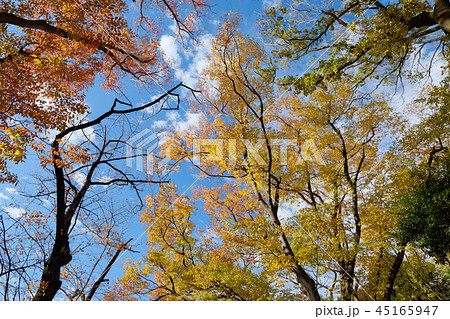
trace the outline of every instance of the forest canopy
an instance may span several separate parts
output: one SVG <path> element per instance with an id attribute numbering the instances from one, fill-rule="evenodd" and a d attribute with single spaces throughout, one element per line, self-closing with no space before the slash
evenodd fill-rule
<path id="1" fill-rule="evenodd" d="M 450 1 L 316 1 L 313 6 L 306 1 L 282 1 L 262 6 L 253 30 L 247 29 L 246 8 L 216 17 L 213 2 L 144 0 L 128 1 L 20 1 L 1 2 L 0 11 L 0 182 L 22 199 L 0 207 L 0 296 L 5 300 L 400 300 L 450 300 L 450 168 L 448 108 Z M 102 96 L 108 92 L 116 97 L 108 106 L 93 104 L 89 96 Z M 37 171 L 32 180 L 16 167 Z M 208 54 L 197 56 L 206 38 Z M 195 73 L 184 62 L 189 58 L 194 59 Z M 207 21 L 213 21 L 214 28 L 206 30 Z M 0 201 L 10 200 L 0 191 Z M 23 185 L 21 193 L 12 190 Z"/>

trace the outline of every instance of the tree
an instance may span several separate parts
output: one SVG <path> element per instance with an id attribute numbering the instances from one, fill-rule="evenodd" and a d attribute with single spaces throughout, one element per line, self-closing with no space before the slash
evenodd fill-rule
<path id="1" fill-rule="evenodd" d="M 275 56 L 290 61 L 295 61 L 319 55 L 319 61 L 306 70 L 303 76 L 290 75 L 281 79 L 281 83 L 300 92 L 308 93 L 329 81 L 333 81 L 349 75 L 356 85 L 367 84 L 370 78 L 379 84 L 384 83 L 403 84 L 403 76 L 411 76 L 416 79 L 425 76 L 436 62 L 435 58 L 438 52 L 442 53 L 445 62 L 444 67 L 448 64 L 446 59 L 448 47 L 446 34 L 450 31 L 448 11 L 450 7 L 449 1 L 443 0 L 434 1 L 434 6 L 428 1 L 396 1 L 389 3 L 382 1 L 358 1 L 322 2 L 313 8 L 302 1 L 295 1 L 288 6 L 272 7 L 263 18 L 262 23 L 266 32 L 276 43 Z M 411 68 L 406 65 L 411 60 L 417 67 Z"/>
<path id="2" fill-rule="evenodd" d="M 435 257 L 439 263 L 449 263 L 448 258 L 450 239 L 450 233 L 449 216 L 450 208 L 448 207 L 449 197 L 449 187 L 448 183 L 449 177 L 449 159 L 447 150 L 443 156 L 438 156 L 434 159 L 436 153 L 445 149 L 436 149 L 435 153 L 430 155 L 429 161 L 411 171 L 411 175 L 409 179 L 413 185 L 409 191 L 401 196 L 400 204 L 404 212 L 399 221 L 399 236 L 405 242 L 414 242 L 431 256 Z"/>
<path id="3" fill-rule="evenodd" d="M 292 90 L 309 94 L 315 90 L 328 87 L 329 83 L 344 79 L 367 90 L 376 89 L 385 84 L 403 85 L 405 80 L 416 82 L 428 76 L 440 66 L 444 78 L 440 84 L 432 84 L 420 87 L 422 96 L 416 103 L 415 115 L 419 114 L 423 122 L 410 128 L 403 139 L 399 154 L 394 155 L 403 157 L 403 164 L 410 167 L 412 163 L 434 152 L 436 140 L 440 140 L 440 146 L 447 145 L 448 125 L 447 107 L 448 93 L 448 13 L 450 6 L 449 1 L 434 1 L 434 5 L 427 1 L 398 1 L 391 3 L 380 1 L 346 1 L 342 5 L 335 2 L 322 3 L 319 10 L 308 6 L 301 1 L 297 1 L 289 6 L 269 9 L 262 21 L 267 35 L 275 41 L 274 57 L 289 62 L 299 61 L 305 58 L 312 58 L 313 62 L 300 77 L 290 74 L 280 79 L 279 83 Z M 404 235 L 399 239 L 397 252 L 389 272 L 383 299 L 390 300 L 395 280 L 403 261 L 408 241 Z M 409 194 L 416 192 L 404 184 L 401 188 Z M 391 176 L 407 171 L 406 167 L 395 166 L 400 169 Z M 402 192 L 397 189 L 398 184 L 392 189 L 396 192 Z M 415 183 L 411 180 L 402 183 Z"/>
<path id="4" fill-rule="evenodd" d="M 1 285 L 5 287 L 4 298 L 33 298 L 37 300 L 52 300 L 60 289 L 63 280 L 73 283 L 72 293 L 61 290 L 71 299 L 86 295 L 91 298 L 109 270 L 108 264 L 91 290 L 87 291 L 95 273 L 105 259 L 111 258 L 112 264 L 120 251 L 129 248 L 117 230 L 121 216 L 117 213 L 109 212 L 100 205 L 98 187 L 121 186 L 129 185 L 134 188 L 139 199 L 139 185 L 151 182 L 146 178 L 137 178 L 117 165 L 128 157 L 119 153 L 126 143 L 126 136 L 136 129 L 126 131 L 122 121 L 122 133 L 105 126 L 105 121 L 122 120 L 129 114 L 137 113 L 161 102 L 164 98 L 177 96 L 176 90 L 184 85 L 176 85 L 151 103 L 138 107 L 116 100 L 110 110 L 94 120 L 80 122 L 80 117 L 88 111 L 84 98 L 86 91 L 99 78 L 103 79 L 105 88 L 121 92 L 122 79 L 129 76 L 143 88 L 149 89 L 169 78 L 168 69 L 158 50 L 160 27 L 158 12 L 166 13 L 178 27 L 178 32 L 194 37 L 195 21 L 205 7 L 203 1 L 134 1 L 139 14 L 136 30 L 129 21 L 127 4 L 123 1 L 63 2 L 16 1 L 11 3 L 2 3 L 0 10 L 1 43 L 0 56 L 1 71 L 0 134 L 0 165 L 2 182 L 18 182 L 17 178 L 7 168 L 7 161 L 19 162 L 24 160 L 29 144 L 41 155 L 42 164 L 53 176 L 40 184 L 37 195 L 30 197 L 35 201 L 55 203 L 54 210 L 46 214 L 44 206 L 32 213 L 26 211 L 17 218 L 5 215 L 2 219 L 3 233 Z M 93 266 L 81 270 L 68 266 L 72 258 L 79 255 L 95 241 L 101 249 L 94 252 Z M 20 255 L 27 250 L 27 258 L 11 259 L 14 232 L 21 232 L 19 246 Z M 77 239 L 79 235 L 73 231 L 81 222 L 87 229 L 84 242 Z M 68 140 L 72 134 L 79 134 L 85 139 L 81 145 L 72 145 Z M 50 129 L 59 132 L 54 140 L 49 142 L 45 135 Z M 101 179 L 106 167 L 117 177 L 110 179 Z M 55 230 L 49 228 L 53 220 L 57 226 Z M 72 250 L 69 242 L 79 245 Z M 85 177 L 82 181 L 77 181 L 81 175 Z M 40 271 L 41 279 L 35 282 Z M 31 292 L 39 285 L 37 292 Z M 112 133 L 119 133 L 115 138 Z"/>
<path id="5" fill-rule="evenodd" d="M 158 36 L 160 31 L 158 17 L 153 11 L 156 6 L 173 19 L 181 32 L 187 32 L 193 36 L 193 18 L 201 13 L 204 7 L 203 1 L 173 1 L 145 0 L 133 1 L 140 14 L 136 31 L 127 18 L 128 5 L 123 1 L 45 1 L 21 0 L 10 2 L 2 2 L 0 9 L 0 64 L 2 71 L 0 75 L 0 128 L 0 167 L 1 171 L 0 182 L 17 182 L 17 178 L 6 167 L 8 160 L 16 163 L 24 160 L 27 145 L 37 138 L 42 137 L 43 132 L 50 129 L 62 131 L 88 110 L 84 100 L 85 90 L 93 85 L 96 78 L 103 78 L 105 88 L 121 91 L 121 78 L 129 76 L 144 87 L 151 87 L 168 76 L 167 68 L 158 50 Z"/>
<path id="6" fill-rule="evenodd" d="M 274 101 L 272 84 L 269 79 L 258 77 L 256 71 L 261 64 L 265 57 L 263 50 L 253 41 L 240 35 L 236 29 L 236 22 L 231 19 L 223 24 L 216 40 L 213 44 L 213 50 L 210 67 L 205 78 L 206 83 L 217 83 L 217 86 L 208 91 L 205 86 L 201 89 L 206 92 L 205 99 L 196 107 L 205 107 L 204 111 L 213 118 L 220 112 L 229 119 L 216 118 L 215 122 L 205 122 L 204 131 L 195 132 L 195 136 L 175 136 L 165 147 L 170 148 L 175 159 L 188 158 L 195 163 L 193 155 L 198 156 L 202 150 L 189 151 L 193 144 L 193 137 L 200 139 L 210 136 L 216 138 L 233 138 L 240 139 L 244 138 L 253 143 L 261 137 L 265 139 L 264 147 L 271 153 L 271 147 L 268 140 L 274 131 L 269 126 L 267 116 L 271 119 L 272 114 L 266 115 L 265 110 L 266 102 Z M 275 166 L 275 161 L 268 167 L 260 167 L 251 158 L 251 152 L 256 152 L 249 147 L 248 153 L 244 154 L 240 151 L 236 158 L 237 168 L 228 167 L 227 162 L 222 159 L 210 161 L 197 166 L 208 176 L 228 176 L 235 178 L 242 175 L 246 176 L 244 184 L 254 190 L 253 195 L 258 206 L 257 210 L 259 214 L 264 214 L 269 222 L 278 243 L 277 264 L 283 264 L 295 278 L 296 285 L 299 285 L 312 300 L 320 299 L 315 282 L 308 274 L 298 260 L 293 251 L 286 233 L 284 231 L 278 216 L 281 190 L 278 186 L 272 187 L 276 182 L 276 175 L 270 171 Z M 251 161 L 242 166 L 242 159 Z M 225 132 L 232 133 L 226 136 Z"/>
<path id="7" fill-rule="evenodd" d="M 217 232 L 217 228 L 204 231 L 197 229 L 192 217 L 196 209 L 191 199 L 184 195 L 179 195 L 176 188 L 173 184 L 164 184 L 156 194 L 148 196 L 146 210 L 141 216 L 141 221 L 147 226 L 148 248 L 145 256 L 139 262 L 129 262 L 125 267 L 125 274 L 107 294 L 106 299 L 119 300 L 260 300 L 269 300 L 278 299 L 281 293 L 286 297 L 292 296 L 289 292 L 272 285 L 266 272 L 260 272 L 246 254 L 241 254 L 238 248 L 230 246 L 225 236 L 226 232 Z M 241 215 L 236 209 L 234 213 Z M 216 234 L 221 237 L 215 239 Z"/>
<path id="8" fill-rule="evenodd" d="M 261 46 L 252 39 L 244 36 L 237 30 L 237 22 L 231 19 L 225 21 L 213 44 L 210 62 L 203 78 L 200 103 L 193 103 L 192 111 L 203 114 L 199 127 L 183 132 L 175 132 L 165 145 L 174 160 L 187 159 L 205 176 L 219 183 L 218 187 L 208 186 L 196 191 L 194 197 L 203 204 L 203 209 L 210 219 L 208 230 L 214 234 L 226 254 L 218 264 L 235 255 L 244 257 L 258 274 L 267 275 L 271 286 L 285 289 L 290 286 L 291 297 L 313 300 L 325 299 L 358 300 L 384 299 L 386 287 L 398 297 L 406 296 L 394 290 L 396 278 L 411 278 L 395 262 L 398 253 L 405 257 L 404 247 L 400 246 L 393 232 L 397 219 L 395 212 L 395 187 L 388 177 L 397 158 L 380 147 L 383 138 L 394 136 L 396 130 L 402 130 L 402 120 L 387 104 L 383 97 L 359 92 L 349 82 L 329 83 L 327 90 L 318 88 L 308 97 L 277 92 L 274 83 L 274 69 L 264 67 L 267 56 Z M 159 273 L 156 261 L 148 258 L 127 268 L 127 276 L 120 281 L 125 295 L 127 291 L 138 296 L 140 284 L 147 286 Z M 168 253 L 151 244 L 156 239 L 152 230 L 152 236 L 149 245 L 149 253 L 157 253 L 169 264 L 164 267 L 179 267 L 181 262 L 174 260 L 172 252 Z M 202 251 L 209 251 L 216 244 L 209 242 Z M 152 215 L 149 224 L 163 215 Z M 125 284 L 130 278 L 134 278 L 131 287 Z M 143 273 L 145 278 L 136 279 Z"/>
<path id="9" fill-rule="evenodd" d="M 124 267 L 125 275 L 99 297 L 109 300 L 441 300 L 448 299 L 448 184 L 448 76 L 440 84 L 425 87 L 411 109 L 421 120 L 415 124 L 388 104 L 386 96 L 373 90 L 386 82 L 401 83 L 405 74 L 417 79 L 425 75 L 407 65 L 412 59 L 431 54 L 430 46 L 446 55 L 446 38 L 439 33 L 446 28 L 445 2 L 436 1 L 434 14 L 426 1 L 406 1 L 385 5 L 378 1 L 346 1 L 341 8 L 333 1 L 317 11 L 297 0 L 290 10 L 282 7 L 270 9 L 264 19 L 269 35 L 277 38 L 275 55 L 271 57 L 260 43 L 239 31 L 239 18 L 233 15 L 225 17 L 213 42 L 208 64 L 200 80 L 199 92 L 180 83 L 149 103 L 137 107 L 117 99 L 108 111 L 96 118 L 62 125 L 50 143 L 34 144 L 48 177 L 38 180 L 38 194 L 27 196 L 31 201 L 47 203 L 38 208 L 3 207 L 0 222 L 0 283 L 4 299 L 52 300 L 63 292 L 69 300 L 91 300 L 105 288 L 108 272 L 124 251 L 134 249 L 123 231 L 127 221 L 145 205 L 146 209 L 140 216 L 148 237 L 146 254 L 137 261 L 128 260 Z M 196 96 L 190 101 L 192 112 L 202 114 L 198 126 L 166 132 L 157 157 L 172 160 L 170 168 L 177 171 L 185 160 L 206 181 L 202 186 L 180 195 L 176 186 L 165 177 L 164 168 L 158 166 L 153 175 L 141 175 L 124 167 L 122 162 L 147 155 L 122 151 L 124 146 L 133 148 L 132 138 L 139 129 L 132 117 L 149 108 L 163 110 L 166 98 L 175 97 L 180 104 L 179 90 L 187 90 Z M 3 160 L 22 161 L 25 147 L 44 129 L 28 130 L 5 121 L 7 126 L 1 139 Z M 142 61 L 100 40 L 100 45 L 122 59 L 120 64 L 98 47 L 93 48 L 108 57 L 120 75 L 129 74 L 144 85 L 158 74 L 139 74 Z M 299 57 L 311 57 L 314 52 L 329 53 L 308 75 L 278 78 L 280 57 L 290 68 Z M 156 1 L 172 15 L 180 32 L 191 32 L 189 21 L 178 19 L 175 2 Z M 85 40 L 55 31 L 53 21 L 47 20 L 37 23 L 60 40 L 87 45 Z M 119 195 L 125 185 L 134 191 L 138 202 L 133 204 Z M 36 20 L 24 21 L 7 11 L 3 18 L 33 26 Z M 156 184 L 158 188 L 143 201 L 142 192 L 147 184 Z M 120 88 L 120 82 L 111 74 L 110 88 Z M 0 164 L 5 179 L 14 180 L 5 166 Z M 334 26 L 346 29 L 344 36 L 333 32 Z M 319 16 L 312 24 L 298 18 Z M 81 136 L 81 142 L 71 143 L 71 134 Z M 142 14 L 139 22 L 149 26 L 147 16 Z M 145 11 L 145 2 L 139 2 L 138 8 Z M 14 60 L 12 55 L 3 59 L 9 63 Z M 64 30 L 65 21 L 55 27 Z M 435 256 L 441 264 L 434 262 L 429 256 Z"/>
<path id="10" fill-rule="evenodd" d="M 47 180 L 39 180 L 37 194 L 29 196 L 34 200 L 46 201 L 52 209 L 46 214 L 43 206 L 32 214 L 27 212 L 16 218 L 12 216 L 9 224 L 3 224 L 3 237 L 10 237 L 15 225 L 20 225 L 20 242 L 22 246 L 31 245 L 28 254 L 36 257 L 25 259 L 24 266 L 20 266 L 20 260 L 6 263 L 2 261 L 2 277 L 2 285 L 7 287 L 17 285 L 16 290 L 20 290 L 22 284 L 17 282 L 17 276 L 24 276 L 17 270 L 26 270 L 27 281 L 24 296 L 37 300 L 53 300 L 65 281 L 64 292 L 69 299 L 85 298 L 90 301 L 122 250 L 130 249 L 129 240 L 124 238 L 120 227 L 125 227 L 126 221 L 142 207 L 141 191 L 143 185 L 164 183 L 168 181 L 155 176 L 140 176 L 123 165 L 129 159 L 142 159 L 146 155 L 129 142 L 129 137 L 135 135 L 138 128 L 132 122 L 130 117 L 151 107 L 155 107 L 171 95 L 176 95 L 176 90 L 187 86 L 179 84 L 153 101 L 138 107 L 116 100 L 110 110 L 92 120 L 72 126 L 57 134 L 49 147 L 49 152 L 41 154 L 42 166 L 50 172 Z M 127 201 L 108 201 L 108 194 L 114 195 L 114 189 L 129 186 L 136 194 L 137 204 L 132 204 Z M 16 241 L 4 239 L 3 244 L 2 260 L 11 260 L 10 256 Z M 68 135 L 78 133 L 85 137 L 77 144 L 68 142 Z M 107 259 L 111 259 L 94 283 L 95 273 Z M 135 150 L 131 155 L 125 152 L 125 146 Z M 9 298 L 7 288 L 4 299 Z M 18 249 L 21 256 L 24 249 Z M 71 263 L 75 257 L 75 264 Z M 40 279 L 36 278 L 40 272 Z"/>

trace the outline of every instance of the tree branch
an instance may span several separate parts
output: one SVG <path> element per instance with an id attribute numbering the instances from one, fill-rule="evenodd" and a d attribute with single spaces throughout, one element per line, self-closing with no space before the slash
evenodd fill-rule
<path id="1" fill-rule="evenodd" d="M 137 56 L 118 47 L 114 46 L 110 44 L 103 44 L 93 40 L 89 39 L 78 34 L 74 34 L 67 31 L 59 27 L 54 26 L 50 24 L 44 20 L 33 20 L 25 19 L 14 14 L 6 12 L 0 12 L 0 23 L 10 24 L 24 28 L 39 30 L 46 32 L 46 33 L 56 35 L 63 38 L 80 42 L 90 45 L 95 47 L 109 56 L 120 65 L 124 63 L 119 63 L 116 57 L 111 50 L 113 50 L 130 57 L 137 61 L 141 63 L 146 63 L 151 62 L 153 58 L 146 60 L 142 59 Z"/>
<path id="2" fill-rule="evenodd" d="M 124 244 L 118 247 L 115 253 L 110 261 L 100 276 L 96 281 L 86 297 L 86 301 L 91 301 L 94 295 L 101 284 L 103 282 L 107 281 L 105 278 L 109 272 L 111 268 L 115 263 L 119 256 L 121 252 L 122 251 L 128 249 L 126 246 L 133 239 L 131 239 Z"/>

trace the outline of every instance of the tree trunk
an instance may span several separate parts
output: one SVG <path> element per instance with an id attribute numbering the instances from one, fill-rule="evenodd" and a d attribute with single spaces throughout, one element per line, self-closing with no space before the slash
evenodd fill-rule
<path id="1" fill-rule="evenodd" d="M 298 262 L 296 257 L 284 232 L 281 228 L 281 224 L 278 218 L 278 207 L 264 203 L 260 201 L 261 205 L 267 213 L 273 226 L 274 226 L 277 232 L 279 242 L 280 242 L 284 254 L 290 258 L 290 264 L 292 268 L 292 272 L 296 275 L 296 279 L 299 284 L 303 289 L 309 300 L 314 301 L 320 301 L 321 299 L 319 294 L 317 288 L 315 281 L 308 274 Z"/>
<path id="2" fill-rule="evenodd" d="M 391 301 L 391 296 L 393 291 L 394 283 L 400 268 L 405 254 L 405 246 L 401 246 L 397 254 L 394 262 L 389 272 L 384 295 L 383 300 L 387 301 Z"/>
<path id="3" fill-rule="evenodd" d="M 117 249 L 114 255 L 100 276 L 96 281 L 89 292 L 85 300 L 87 301 L 91 301 L 94 295 L 99 287 L 103 282 L 107 281 L 105 278 L 116 261 L 120 254 L 126 247 L 126 246 L 129 241 L 127 243 Z"/>
<path id="4" fill-rule="evenodd" d="M 449 0 L 435 0 L 434 12 L 433 13 L 434 18 L 444 32 L 448 34 L 450 33 L 450 5 Z"/>
<path id="5" fill-rule="evenodd" d="M 354 294 L 354 272 L 356 261 L 355 257 L 347 261 L 343 260 L 339 263 L 340 267 L 341 297 L 343 301 L 351 301 Z"/>
<path id="6" fill-rule="evenodd" d="M 60 273 L 62 267 L 70 262 L 72 258 L 70 251 L 68 236 L 68 232 L 71 220 L 66 220 L 66 209 L 64 173 L 61 164 L 61 158 L 59 154 L 59 145 L 56 139 L 52 145 L 53 159 L 56 181 L 57 200 L 56 223 L 56 227 L 55 240 L 50 257 L 45 263 L 43 272 L 38 290 L 33 299 L 35 301 L 48 301 L 52 300 L 61 286 Z"/>
<path id="7" fill-rule="evenodd" d="M 355 269 L 357 253 L 358 247 L 360 243 L 361 233 L 361 221 L 359 216 L 358 203 L 358 196 L 356 184 L 356 181 L 351 183 L 349 182 L 352 189 L 352 208 L 354 223 L 354 231 L 352 243 L 353 243 L 353 247 L 350 248 L 348 260 L 346 262 L 344 258 L 343 264 L 341 268 L 341 283 L 342 287 L 341 289 L 342 299 L 345 301 L 351 301 L 354 294 L 354 285 Z"/>

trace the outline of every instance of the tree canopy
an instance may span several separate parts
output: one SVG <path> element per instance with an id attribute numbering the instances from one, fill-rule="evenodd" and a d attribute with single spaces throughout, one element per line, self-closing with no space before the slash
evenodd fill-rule
<path id="1" fill-rule="evenodd" d="M 193 33 L 193 18 L 203 10 L 203 1 L 137 1 L 135 5 L 139 8 L 138 27 L 134 27 L 127 14 L 130 9 L 125 1 L 27 1 L 2 2 L 0 9 L 0 63 L 2 71 L 0 75 L 1 90 L 0 111 L 1 131 L 0 142 L 2 146 L 0 165 L 2 173 L 0 181 L 15 181 L 15 177 L 6 169 L 8 159 L 16 163 L 24 159 L 27 144 L 41 136 L 44 131 L 49 129 L 62 130 L 75 121 L 89 110 L 84 100 L 86 90 L 93 85 L 95 80 L 100 78 L 105 88 L 118 91 L 123 85 L 122 79 L 126 76 L 130 76 L 142 85 L 150 87 L 168 78 L 167 68 L 158 48 L 161 29 L 157 11 L 168 14 L 180 26 L 180 31 Z"/>
<path id="2" fill-rule="evenodd" d="M 437 53 L 446 60 L 447 53 L 448 14 L 450 3 L 446 1 L 414 1 L 407 0 L 403 1 L 341 1 L 333 2 L 323 1 L 312 7 L 303 1 L 294 1 L 287 5 L 269 9 L 262 22 L 266 34 L 276 40 L 275 57 L 289 61 L 311 60 L 315 62 L 301 76 L 291 75 L 279 79 L 283 85 L 292 87 L 299 92 L 309 92 L 329 80 L 350 76 L 356 84 L 365 85 L 369 79 L 377 83 L 390 83 L 401 85 L 404 77 L 418 78 L 427 76 L 432 65 L 438 63 Z"/>
<path id="3" fill-rule="evenodd" d="M 76 300 L 158 300 L 448 300 L 450 283 L 449 128 L 448 110 L 450 3 L 444 0 L 358 1 L 287 1 L 266 9 L 259 19 L 260 34 L 244 31 L 239 13 L 230 13 L 218 20 L 206 62 L 194 64 L 202 71 L 195 88 L 180 82 L 137 106 L 122 96 L 93 118 L 85 99 L 87 90 L 102 82 L 102 88 L 121 94 L 131 82 L 144 89 L 169 83 L 178 71 L 160 49 L 164 23 L 168 18 L 181 41 L 190 46 L 201 31 L 201 14 L 208 5 L 202 1 L 162 1 L 158 0 L 120 1 L 20 1 L 1 4 L 0 11 L 0 183 L 22 183 L 8 168 L 24 160 L 30 146 L 38 155 L 43 174 L 36 180 L 36 193 L 26 195 L 30 204 L 25 208 L 0 206 L 0 294 L 5 299 L 53 300 L 57 297 Z M 137 217 L 145 230 L 146 244 L 138 248 L 126 229 Z M 111 269 L 126 251 L 131 254 L 123 266 L 123 276 L 107 284 Z M 177 103 L 162 121 L 159 117 L 169 97 Z M 182 104 L 196 120 L 181 125 Z M 408 105 L 401 105 L 392 98 L 401 92 Z M 78 142 L 68 141 L 71 134 L 84 135 Z M 174 41 L 171 54 L 176 57 L 179 53 Z M 58 132 L 51 140 L 45 136 L 52 130 Z M 137 159 L 138 169 L 127 164 Z M 137 198 L 132 204 L 128 190 Z"/>

